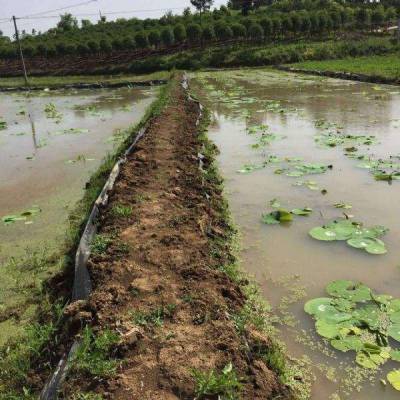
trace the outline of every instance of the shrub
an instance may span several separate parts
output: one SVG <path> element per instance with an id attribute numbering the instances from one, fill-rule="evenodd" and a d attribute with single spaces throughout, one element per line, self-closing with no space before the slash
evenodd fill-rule
<path id="1" fill-rule="evenodd" d="M 231 25 L 231 27 L 232 31 L 235 38 L 245 38 L 247 34 L 247 30 L 245 26 L 243 24 L 237 23 L 235 23 Z"/>
<path id="2" fill-rule="evenodd" d="M 202 33 L 202 30 L 199 24 L 192 23 L 187 26 L 187 36 L 190 42 L 194 43 L 200 41 Z"/>
<path id="3" fill-rule="evenodd" d="M 215 32 L 218 39 L 223 40 L 227 40 L 232 38 L 233 37 L 233 33 L 231 28 L 226 22 L 222 21 L 219 21 L 215 26 Z"/>
<path id="4" fill-rule="evenodd" d="M 164 28 L 161 33 L 161 38 L 164 45 L 169 46 L 173 44 L 175 39 L 174 36 L 174 34 L 171 28 L 169 27 L 165 28 Z"/>
<path id="5" fill-rule="evenodd" d="M 103 39 L 99 42 L 100 51 L 107 53 L 111 52 L 112 50 L 112 46 L 109 40 Z"/>
<path id="6" fill-rule="evenodd" d="M 135 41 L 138 47 L 143 49 L 148 47 L 149 45 L 147 33 L 144 31 L 139 31 L 135 36 Z"/>
<path id="7" fill-rule="evenodd" d="M 161 40 L 161 38 L 160 34 L 158 30 L 151 30 L 148 36 L 148 40 L 150 44 L 151 45 L 156 47 L 160 44 Z"/>
<path id="8" fill-rule="evenodd" d="M 249 37 L 254 40 L 262 40 L 264 36 L 264 32 L 263 29 L 260 24 L 254 23 L 249 27 L 248 33 Z"/>
<path id="9" fill-rule="evenodd" d="M 273 23 L 271 19 L 269 18 L 262 18 L 264 19 L 260 20 L 260 24 L 264 31 L 265 36 L 269 36 L 272 35 L 273 31 Z"/>
<path id="10" fill-rule="evenodd" d="M 178 42 L 184 42 L 186 39 L 187 35 L 185 26 L 182 24 L 177 24 L 176 26 L 175 24 L 173 31 L 175 39 Z"/>
<path id="11" fill-rule="evenodd" d="M 216 36 L 215 37 L 215 32 L 213 26 L 214 25 L 206 25 L 203 29 L 202 36 L 205 41 L 210 42 L 214 40 Z"/>

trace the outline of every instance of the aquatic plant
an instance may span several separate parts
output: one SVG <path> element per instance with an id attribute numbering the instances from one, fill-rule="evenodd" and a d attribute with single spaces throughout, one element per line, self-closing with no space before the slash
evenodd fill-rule
<path id="1" fill-rule="evenodd" d="M 355 351 L 355 362 L 364 368 L 376 369 L 390 359 L 400 362 L 400 306 L 400 300 L 388 295 L 375 294 L 368 286 L 348 280 L 336 280 L 326 285 L 326 291 L 331 297 L 314 298 L 305 303 L 304 311 L 315 319 L 315 327 L 318 334 L 329 341 L 330 345 L 341 352 Z M 389 373 L 387 377 L 395 389 L 400 390 L 400 370 L 396 370 Z"/>
<path id="2" fill-rule="evenodd" d="M 384 242 L 379 239 L 379 237 L 383 236 L 389 229 L 379 225 L 367 228 L 364 228 L 361 223 L 345 219 L 342 220 L 336 220 L 324 226 L 311 229 L 309 233 L 312 238 L 322 241 L 345 241 L 350 246 L 358 249 L 362 249 L 371 254 L 383 254 L 387 252 Z"/>

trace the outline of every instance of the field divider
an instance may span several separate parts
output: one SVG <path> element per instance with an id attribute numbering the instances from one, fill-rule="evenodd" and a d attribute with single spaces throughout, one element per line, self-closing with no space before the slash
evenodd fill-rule
<path id="1" fill-rule="evenodd" d="M 382 76 L 359 74 L 350 72 L 330 71 L 313 70 L 291 67 L 283 65 L 275 65 L 274 68 L 281 71 L 311 75 L 328 77 L 346 80 L 356 81 L 370 83 L 385 84 L 396 85 L 400 85 L 400 80 L 398 79 L 382 77 Z"/>
<path id="2" fill-rule="evenodd" d="M 91 253 L 91 244 L 97 232 L 97 222 L 102 208 L 106 206 L 109 198 L 109 194 L 113 189 L 116 181 L 120 174 L 121 166 L 127 162 L 128 156 L 132 154 L 137 144 L 146 133 L 150 125 L 153 118 L 150 118 L 138 132 L 130 146 L 118 160 L 111 171 L 107 180 L 94 204 L 81 237 L 75 256 L 75 272 L 72 293 L 71 304 L 80 300 L 87 300 L 91 294 L 92 286 L 90 275 L 87 267 L 87 263 Z M 76 352 L 80 344 L 80 339 L 75 339 L 69 351 L 63 355 L 57 366 L 45 385 L 40 395 L 40 400 L 56 400 L 61 386 L 67 375 L 70 366 Z M 187 98 L 198 105 L 199 109 L 199 114 L 195 125 L 199 127 L 203 112 L 203 107 L 198 100 L 194 99 L 188 92 L 188 78 L 185 73 L 181 84 L 187 94 Z M 199 168 L 202 168 L 202 155 L 199 154 Z"/>
<path id="3" fill-rule="evenodd" d="M 7 87 L 0 87 L 0 92 L 11 92 L 34 91 L 40 91 L 49 90 L 49 91 L 65 89 L 114 89 L 126 87 L 130 88 L 135 87 L 148 87 L 161 85 L 169 83 L 167 79 L 158 79 L 157 80 L 137 81 L 108 82 L 88 83 L 82 83 L 64 84 L 48 86 L 29 86 Z"/>

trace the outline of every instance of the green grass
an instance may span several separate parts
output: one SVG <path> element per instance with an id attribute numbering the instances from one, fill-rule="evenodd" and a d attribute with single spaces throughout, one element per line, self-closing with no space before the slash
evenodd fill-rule
<path id="1" fill-rule="evenodd" d="M 152 80 L 168 80 L 170 76 L 169 72 L 165 71 L 163 72 L 159 72 L 141 75 L 128 74 L 124 75 L 99 75 L 93 76 L 87 75 L 79 76 L 54 76 L 32 77 L 28 78 L 30 86 L 44 86 L 49 88 L 61 85 L 81 83 L 117 83 L 126 81 L 135 82 L 140 82 Z M 5 78 L 0 78 L 0 87 L 18 87 L 25 86 L 24 79 L 19 77 L 7 77 Z"/>
<path id="2" fill-rule="evenodd" d="M 175 304 L 167 304 L 169 305 L 159 307 L 149 312 L 133 312 L 132 315 L 133 322 L 137 325 L 144 326 L 148 325 L 157 326 L 162 326 L 165 318 L 171 318 L 175 310 L 176 306 Z"/>
<path id="3" fill-rule="evenodd" d="M 391 54 L 379 56 L 371 56 L 319 61 L 309 61 L 292 64 L 292 67 L 310 70 L 338 72 L 347 72 L 387 78 L 400 80 L 400 53 L 395 54 Z"/>
<path id="4" fill-rule="evenodd" d="M 197 370 L 193 370 L 192 372 L 196 385 L 196 399 L 201 399 L 206 397 L 204 396 L 214 396 L 218 395 L 218 398 L 222 400 L 235 400 L 239 399 L 240 392 L 242 388 L 242 385 L 231 363 L 230 363 L 225 366 L 221 372 L 218 372 L 213 369 L 209 371 L 205 372 Z"/>
<path id="5" fill-rule="evenodd" d="M 113 358 L 112 354 L 113 350 L 118 343 L 120 339 L 119 335 L 117 333 L 107 330 L 97 335 L 96 336 L 90 327 L 85 327 L 80 344 L 74 356 L 72 367 L 73 373 L 86 374 L 99 378 L 111 376 L 115 374 L 119 362 Z"/>
<path id="6" fill-rule="evenodd" d="M 131 216 L 133 211 L 133 207 L 128 205 L 118 204 L 117 204 L 112 207 L 111 212 L 113 216 L 118 217 L 127 218 Z"/>

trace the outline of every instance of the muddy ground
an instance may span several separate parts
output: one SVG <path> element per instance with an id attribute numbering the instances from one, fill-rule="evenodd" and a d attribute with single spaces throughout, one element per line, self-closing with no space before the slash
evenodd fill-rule
<path id="1" fill-rule="evenodd" d="M 234 262 L 229 242 L 233 232 L 226 220 L 226 212 L 218 176 L 200 171 L 198 153 L 205 153 L 196 122 L 199 116 L 199 109 L 196 103 L 189 101 L 185 90 L 176 81 L 171 90 L 169 102 L 161 114 L 153 120 L 148 131 L 122 170 L 101 221 L 100 238 L 112 238 L 105 251 L 92 255 L 89 264 L 94 290 L 88 302 L 70 306 L 69 311 L 72 320 L 88 322 L 96 333 L 109 329 L 119 333 L 123 337 L 112 354 L 119 360 L 116 375 L 101 379 L 72 371 L 64 387 L 64 399 L 79 391 L 100 393 L 105 399 L 195 399 L 196 385 L 192 370 L 207 372 L 213 369 L 220 371 L 231 362 L 242 384 L 241 399 L 288 399 L 292 396 L 265 360 L 271 345 L 270 339 L 252 327 L 251 323 L 240 333 L 235 325 L 233 315 L 238 315 L 246 301 L 241 286 L 230 279 L 219 267 Z M 120 206 L 132 207 L 131 215 L 117 215 L 115 210 Z M 212 160 L 205 157 L 204 168 L 208 168 Z M 217 394 L 201 398 L 218 399 Z"/>

